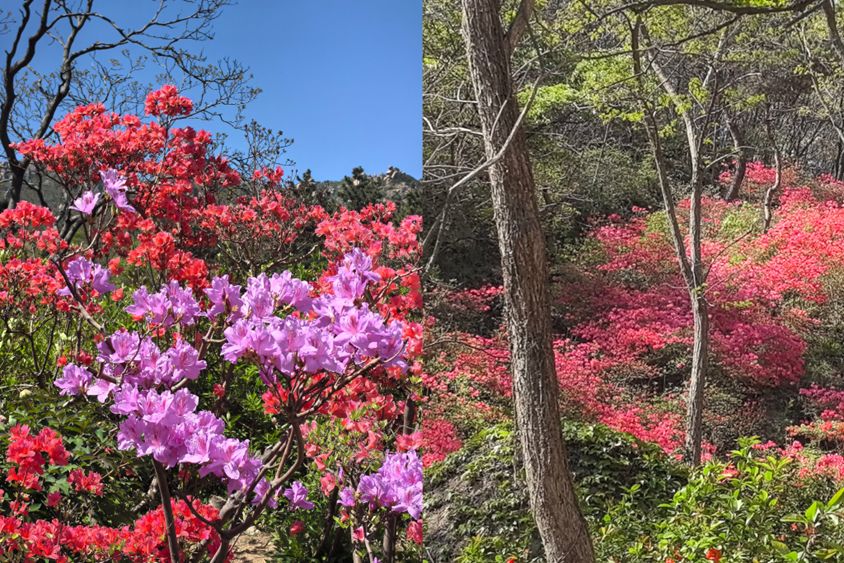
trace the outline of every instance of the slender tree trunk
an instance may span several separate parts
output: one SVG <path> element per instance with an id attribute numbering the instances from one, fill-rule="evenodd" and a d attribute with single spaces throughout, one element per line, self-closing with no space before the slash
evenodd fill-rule
<path id="1" fill-rule="evenodd" d="M 499 2 L 495 0 L 462 0 L 463 10 L 462 28 L 483 131 L 486 157 L 492 159 L 501 152 L 501 156 L 489 169 L 494 216 L 499 240 L 510 346 L 515 409 L 531 506 L 548 563 L 592 563 L 594 556 L 586 524 L 580 512 L 575 494 L 562 435 L 558 399 L 559 391 L 552 346 L 547 264 L 534 183 L 523 132 L 516 129 L 519 113 L 513 90 L 508 51 L 499 14 Z"/>
<path id="2" fill-rule="evenodd" d="M 395 563 L 395 551 L 397 539 L 397 523 L 395 514 L 388 515 L 382 544 L 383 558 L 383 563 Z"/>
<path id="3" fill-rule="evenodd" d="M 837 180 L 841 181 L 844 177 L 844 143 L 839 139 L 837 143 L 837 154 L 834 167 L 834 175 Z"/>
<path id="4" fill-rule="evenodd" d="M 11 176 L 9 190 L 6 195 L 6 199 L 0 203 L 0 209 L 14 209 L 20 201 L 25 177 L 27 162 L 17 162 L 13 163 L 9 160 L 9 165 Z"/>
<path id="5" fill-rule="evenodd" d="M 708 353 L 710 340 L 708 310 L 705 294 L 706 273 L 703 262 L 702 249 L 702 192 L 700 148 L 694 122 L 687 110 L 679 110 L 685 126 L 691 167 L 691 188 L 689 222 L 690 248 L 687 252 L 685 240 L 679 224 L 674 198 L 670 186 L 655 110 L 648 101 L 642 98 L 645 128 L 652 150 L 664 207 L 668 220 L 670 237 L 675 250 L 680 271 L 690 296 L 693 320 L 693 350 L 687 406 L 684 458 L 687 463 L 698 465 L 701 459 L 702 421 L 705 382 L 708 366 Z M 638 78 L 641 90 L 645 92 L 640 35 L 645 35 L 641 21 L 638 17 L 631 29 L 631 49 L 634 73 Z M 676 98 L 676 92 L 657 62 L 652 58 L 651 65 L 665 90 L 672 98 Z"/>
<path id="6" fill-rule="evenodd" d="M 841 36 L 838 28 L 836 19 L 835 6 L 832 0 L 822 0 L 821 5 L 824 12 L 828 30 L 829 38 L 832 45 L 843 66 L 844 64 L 844 41 Z"/>
<path id="7" fill-rule="evenodd" d="M 323 527 L 323 536 L 316 554 L 318 559 L 327 561 L 330 557 L 335 534 L 335 522 L 334 518 L 336 514 L 339 491 L 339 487 L 335 487 L 329 497 L 329 507 L 325 519 Z"/>
<path id="8" fill-rule="evenodd" d="M 766 191 L 763 203 L 763 217 L 764 223 L 763 227 L 764 233 L 768 231 L 771 225 L 773 217 L 773 211 L 774 197 L 780 188 L 782 180 L 782 161 L 779 149 L 774 142 L 774 156 L 776 173 L 774 182 Z"/>
<path id="9" fill-rule="evenodd" d="M 704 296 L 698 291 L 691 291 L 693 318 L 693 351 L 690 384 L 687 402 L 687 409 L 685 443 L 685 452 L 686 460 L 693 465 L 698 465 L 701 460 L 702 428 L 702 418 L 704 399 L 704 390 L 705 378 L 708 366 L 709 332 L 708 306 Z"/>
<path id="10" fill-rule="evenodd" d="M 742 184 L 746 174 L 747 155 L 747 151 L 744 147 L 740 132 L 735 124 L 731 119 L 727 118 L 726 123 L 732 138 L 734 150 L 736 154 L 736 167 L 732 178 L 731 183 L 725 198 L 727 201 L 731 201 L 739 197 Z"/>
<path id="11" fill-rule="evenodd" d="M 702 416 L 704 405 L 704 390 L 708 367 L 708 357 L 710 338 L 708 312 L 706 297 L 706 277 L 702 253 L 702 187 L 699 174 L 700 161 L 693 161 L 693 180 L 690 206 L 689 231 L 691 243 L 689 264 L 692 276 L 686 280 L 690 296 L 693 318 L 693 349 L 687 408 L 685 446 L 684 456 L 686 461 L 694 466 L 701 464 L 702 426 Z"/>

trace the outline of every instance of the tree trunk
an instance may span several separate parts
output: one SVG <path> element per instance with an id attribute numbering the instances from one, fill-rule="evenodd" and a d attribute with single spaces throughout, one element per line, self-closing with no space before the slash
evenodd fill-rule
<path id="1" fill-rule="evenodd" d="M 708 309 L 705 294 L 706 272 L 703 261 L 702 246 L 702 185 L 700 172 L 702 167 L 698 140 L 699 136 L 692 119 L 687 110 L 678 108 L 685 126 L 691 167 L 691 189 L 688 230 L 691 241 L 689 252 L 687 252 L 685 240 L 680 228 L 673 195 L 671 190 L 654 107 L 642 97 L 645 129 L 651 146 L 665 212 L 668 219 L 669 231 L 683 279 L 690 296 L 693 316 L 693 349 L 687 409 L 684 455 L 685 461 L 693 465 L 699 464 L 701 457 L 702 417 L 705 380 L 708 366 L 709 332 Z M 639 38 L 645 34 L 640 17 L 631 29 L 631 53 L 633 57 L 634 75 L 638 77 L 641 91 L 645 92 L 643 69 Z M 672 98 L 676 100 L 676 92 L 657 62 L 653 57 L 650 62 L 664 89 Z"/>
<path id="2" fill-rule="evenodd" d="M 9 163 L 11 178 L 9 191 L 7 192 L 5 201 L 0 202 L 0 209 L 14 209 L 20 201 L 28 162 L 26 160 L 23 162 Z"/>
<path id="3" fill-rule="evenodd" d="M 462 28 L 483 131 L 486 157 L 491 160 L 501 155 L 489 168 L 492 200 L 500 250 L 511 357 L 515 409 L 531 506 L 548 563 L 578 563 L 595 561 L 586 524 L 580 512 L 574 490 L 561 430 L 558 400 L 559 392 L 552 347 L 550 309 L 547 283 L 548 275 L 543 234 L 541 230 L 534 183 L 523 132 L 517 129 L 519 114 L 513 90 L 508 53 L 496 0 L 462 0 L 463 10 Z"/>
<path id="4" fill-rule="evenodd" d="M 780 188 L 782 180 L 782 161 L 779 149 L 774 142 L 774 156 L 776 173 L 774 182 L 766 191 L 763 202 L 763 231 L 766 232 L 770 229 L 772 223 L 773 217 L 774 198 Z"/>
<path id="5" fill-rule="evenodd" d="M 687 408 L 685 443 L 685 459 L 694 466 L 701 463 L 702 420 L 705 378 L 708 366 L 709 332 L 708 305 L 699 287 L 698 291 L 691 290 L 690 294 L 692 302 L 693 320 L 693 352 Z"/>
<path id="6" fill-rule="evenodd" d="M 836 154 L 836 158 L 834 166 L 834 176 L 836 180 L 841 181 L 844 177 L 844 143 L 839 139 L 837 143 Z"/>
<path id="7" fill-rule="evenodd" d="M 733 141 L 734 150 L 736 154 L 736 167 L 732 178 L 731 183 L 725 198 L 728 202 L 738 198 L 742 184 L 746 174 L 747 152 L 746 148 L 744 148 L 740 132 L 731 119 L 727 118 L 726 123 Z"/>

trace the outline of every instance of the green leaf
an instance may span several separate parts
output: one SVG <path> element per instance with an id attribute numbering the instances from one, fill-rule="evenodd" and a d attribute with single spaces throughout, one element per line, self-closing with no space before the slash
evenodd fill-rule
<path id="1" fill-rule="evenodd" d="M 806 510 L 804 514 L 807 521 L 815 522 L 817 517 L 820 506 L 820 504 L 818 501 L 814 501 Z"/>
<path id="2" fill-rule="evenodd" d="M 844 496 L 844 488 L 841 488 L 835 493 L 827 503 L 827 508 L 830 509 L 836 507 L 841 501 Z"/>

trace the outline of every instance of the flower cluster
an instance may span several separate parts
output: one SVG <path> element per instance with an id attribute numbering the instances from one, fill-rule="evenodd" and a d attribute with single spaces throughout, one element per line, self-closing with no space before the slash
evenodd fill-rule
<path id="1" fill-rule="evenodd" d="M 249 455 L 248 442 L 224 437 L 224 422 L 209 411 L 195 412 L 199 399 L 184 388 L 174 393 L 168 390 L 159 392 L 153 389 L 142 391 L 130 384 L 124 384 L 114 394 L 113 413 L 128 416 L 120 425 L 118 435 L 118 448 L 122 450 L 134 449 L 139 456 L 149 456 L 169 468 L 181 463 L 198 464 L 200 477 L 212 474 L 226 482 L 229 493 L 254 489 L 257 496 L 261 496 L 268 486 L 267 480 L 256 481 L 262 464 L 259 459 Z"/>
<path id="2" fill-rule="evenodd" d="M 234 364 L 246 355 L 257 360 L 265 383 L 275 386 L 278 372 L 289 378 L 321 372 L 344 374 L 351 362 L 360 367 L 372 359 L 404 369 L 402 325 L 397 321 L 387 322 L 363 302 L 368 285 L 381 279 L 372 269 L 371 258 L 359 251 L 348 252 L 330 280 L 331 292 L 312 298 L 310 285 L 287 272 L 250 278 L 245 290 L 230 283 L 226 277 L 215 278 L 205 292 L 209 302 L 205 312 L 191 292 L 172 281 L 153 294 L 144 287 L 138 289 L 126 311 L 152 328 L 188 327 L 206 318 L 212 321 L 220 317 L 226 325 L 221 355 Z M 126 417 L 119 427 L 118 448 L 136 451 L 138 456 L 149 456 L 169 469 L 180 464 L 199 464 L 199 476 L 213 475 L 225 481 L 230 492 L 254 490 L 256 502 L 267 490 L 268 480 L 257 479 L 262 463 L 249 454 L 249 442 L 224 437 L 224 422 L 209 411 L 197 411 L 199 398 L 184 388 L 170 390 L 180 383 L 197 379 L 206 366 L 198 350 L 180 338 L 163 352 L 151 337 L 121 329 L 98 344 L 99 378 L 82 366 L 67 363 L 55 384 L 65 396 L 85 393 L 96 396 L 101 403 L 111 400 L 110 412 Z M 91 278 L 75 274 L 76 270 L 91 272 L 90 262 L 85 261 L 68 276 L 73 280 Z"/>
<path id="3" fill-rule="evenodd" d="M 60 561 L 87 560 L 115 560 L 125 558 L 134 561 L 169 561 L 165 536 L 164 510 L 160 507 L 139 517 L 131 527 L 83 526 L 52 520 L 27 520 L 30 497 L 24 494 L 9 503 L 8 509 L 0 507 L 0 552 L 15 558 L 20 554 L 26 561 L 38 558 Z M 70 456 L 59 435 L 47 426 L 35 435 L 26 425 L 16 425 L 10 429 L 6 458 L 12 465 L 6 480 L 31 491 L 42 491 L 39 478 L 49 466 L 67 466 Z M 172 501 L 178 539 L 186 545 L 197 545 L 206 541 L 209 554 L 213 554 L 220 545 L 219 534 L 202 520 L 213 522 L 219 518 L 218 510 L 195 499 L 189 499 L 191 507 L 184 500 Z M 104 493 L 101 474 L 76 468 L 69 472 L 66 481 L 74 492 L 84 492 L 99 496 Z M 61 499 L 61 494 L 55 491 L 46 495 L 48 507 L 56 507 Z M 4 491 L 0 488 L 0 505 L 4 500 Z"/>
<path id="4" fill-rule="evenodd" d="M 354 251 L 346 255 L 336 274 L 329 279 L 333 291 L 311 300 L 307 284 L 288 275 L 261 276 L 250 279 L 242 299 L 242 317 L 225 330 L 226 343 L 222 350 L 224 357 L 233 363 L 245 355 L 252 354 L 257 358 L 265 381 L 274 384 L 276 371 L 289 377 L 300 370 L 310 374 L 322 372 L 344 373 L 351 361 L 361 367 L 370 359 L 380 359 L 384 366 L 407 367 L 403 357 L 403 327 L 397 320 L 386 324 L 381 315 L 369 309 L 367 304 L 356 304 L 363 298 L 368 284 L 379 279 L 372 269 L 371 259 L 360 251 Z M 273 313 L 280 307 L 289 307 L 298 314 L 280 318 Z"/>
<path id="5" fill-rule="evenodd" d="M 193 104 L 191 100 L 183 96 L 179 96 L 177 88 L 172 85 L 164 85 L 158 90 L 149 94 L 146 98 L 145 103 L 145 112 L 150 115 L 158 116 L 162 115 L 171 116 L 187 115 L 193 110 Z"/>
<path id="6" fill-rule="evenodd" d="M 131 527 L 85 526 L 68 525 L 57 520 L 38 520 L 27 522 L 14 515 L 8 516 L 0 515 L 0 552 L 13 557 L 21 556 L 27 561 L 39 558 L 60 561 L 97 561 L 118 560 L 141 561 L 170 561 L 165 538 L 165 521 L 163 509 L 159 507 L 137 519 Z M 218 519 L 219 512 L 210 505 L 204 505 L 197 499 L 190 499 L 191 508 L 185 500 L 172 501 L 172 507 L 178 538 L 184 546 L 199 546 L 204 544 L 209 556 L 214 554 L 220 546 L 219 534 L 202 520 L 213 521 Z"/>
<path id="7" fill-rule="evenodd" d="M 113 379 L 121 378 L 120 386 L 98 377 L 92 386 L 93 375 L 85 369 L 72 364 L 65 366 L 62 377 L 55 382 L 65 395 L 77 394 L 86 390 L 104 403 L 111 394 L 113 401 L 110 409 L 113 413 L 127 417 L 120 425 L 118 435 L 118 449 L 135 450 L 138 456 L 150 456 L 169 469 L 181 463 L 198 464 L 200 476 L 213 475 L 225 481 L 230 493 L 243 490 L 254 490 L 256 499 L 266 491 L 269 482 L 257 479 L 262 462 L 249 454 L 248 442 L 225 437 L 223 421 L 208 411 L 197 411 L 198 397 L 184 388 L 173 391 L 166 389 L 159 391 L 155 387 L 159 385 L 171 386 L 183 380 L 196 379 L 205 365 L 194 348 L 181 341 L 162 354 L 150 339 L 141 339 L 136 333 L 118 332 L 100 345 L 100 361 L 105 365 L 103 372 Z"/>
<path id="8" fill-rule="evenodd" d="M 11 483 L 16 482 L 23 488 L 39 491 L 43 489 L 39 477 L 44 474 L 44 470 L 47 463 L 59 466 L 68 465 L 69 455 L 64 446 L 60 436 L 50 428 L 44 428 L 36 435 L 32 435 L 29 427 L 25 425 L 16 425 L 10 429 L 10 439 L 6 454 L 7 459 L 12 465 L 7 475 L 6 480 Z"/>
<path id="9" fill-rule="evenodd" d="M 150 325 L 157 327 L 168 328 L 176 324 L 191 326 L 201 314 L 200 308 L 191 291 L 183 288 L 176 281 L 170 281 L 166 286 L 162 287 L 160 291 L 152 294 L 143 286 L 133 293 L 133 304 L 124 310 L 129 313 L 137 320 L 143 319 Z M 215 283 L 218 287 L 221 282 L 225 283 L 227 277 L 222 280 L 216 278 Z"/>
<path id="10" fill-rule="evenodd" d="M 80 469 L 74 469 L 69 474 L 67 480 L 73 487 L 76 492 L 80 492 L 85 491 L 97 496 L 102 496 L 103 492 L 102 476 L 98 472 L 91 471 L 87 473 Z"/>
<path id="11" fill-rule="evenodd" d="M 78 257 L 67 264 L 66 269 L 66 273 L 67 277 L 77 292 L 93 289 L 97 294 L 102 295 L 106 294 L 117 288 L 110 281 L 110 275 L 109 271 L 98 264 L 94 263 L 83 257 Z M 59 295 L 67 297 L 71 295 L 71 290 L 67 286 L 58 291 Z"/>
<path id="12" fill-rule="evenodd" d="M 356 491 L 349 487 L 341 489 L 338 503 L 347 508 L 353 507 L 359 502 L 369 506 L 372 511 L 383 507 L 395 513 L 407 513 L 413 520 L 421 519 L 423 487 L 422 464 L 414 451 L 407 452 L 387 454 L 383 464 L 376 473 L 361 477 Z"/>

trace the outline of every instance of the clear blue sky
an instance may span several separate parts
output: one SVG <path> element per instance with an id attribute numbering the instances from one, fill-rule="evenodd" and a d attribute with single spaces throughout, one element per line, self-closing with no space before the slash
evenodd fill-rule
<path id="1" fill-rule="evenodd" d="M 227 57 L 240 61 L 253 75 L 252 84 L 264 90 L 246 109 L 244 115 L 295 140 L 288 153 L 300 173 L 309 167 L 316 179 L 340 179 L 358 165 L 373 173 L 384 172 L 390 166 L 396 166 L 416 177 L 421 177 L 421 109 L 422 39 L 421 34 L 422 0 L 235 0 L 214 23 L 215 40 L 192 44 L 212 61 Z M 149 0 L 101 0 L 94 7 L 126 26 L 136 25 L 151 16 L 159 2 Z M 61 59 L 57 45 L 40 47 L 31 67 L 41 72 L 55 71 Z M 114 40 L 103 28 L 91 24 L 80 35 L 79 45 L 98 40 Z M 219 124 L 197 122 L 195 126 L 230 133 L 227 142 L 240 149 L 241 139 Z M 153 83 L 157 69 L 148 67 L 135 77 L 142 83 Z M 0 35 L 0 52 L 9 47 L 12 34 Z M 173 7 L 184 13 L 176 2 Z M 108 53 L 99 58 L 108 60 Z"/>
<path id="2" fill-rule="evenodd" d="M 216 22 L 216 40 L 205 48 L 210 60 L 229 55 L 252 69 L 255 84 L 264 90 L 247 110 L 247 115 L 274 129 L 280 129 L 295 141 L 289 153 L 300 171 L 310 167 L 317 179 L 336 179 L 350 173 L 354 166 L 361 165 L 369 172 L 384 172 L 391 164 L 417 177 L 421 177 L 422 73 L 421 0 L 240 0 L 237 5 L 229 7 Z"/>

